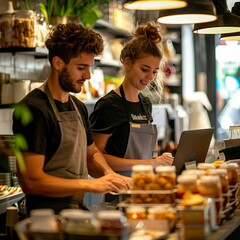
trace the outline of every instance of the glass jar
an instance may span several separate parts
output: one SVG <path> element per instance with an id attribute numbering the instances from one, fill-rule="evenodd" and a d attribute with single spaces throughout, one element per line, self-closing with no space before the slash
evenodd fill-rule
<path id="1" fill-rule="evenodd" d="M 155 178 L 155 183 L 158 190 L 163 190 L 164 192 L 157 194 L 153 195 L 153 202 L 156 203 L 169 204 L 173 204 L 175 201 L 175 193 L 173 190 L 175 189 L 176 185 L 176 170 L 175 166 L 159 166 L 155 168 L 156 173 Z"/>
<path id="2" fill-rule="evenodd" d="M 228 179 L 228 174 L 226 169 L 210 169 L 207 174 L 208 175 L 216 175 L 220 177 L 220 179 L 222 187 L 222 193 L 228 193 L 228 186 L 229 188 Z"/>
<path id="3" fill-rule="evenodd" d="M 170 232 L 171 231 L 175 228 L 177 221 L 177 212 L 175 208 L 171 207 L 157 206 L 152 207 L 148 208 L 148 218 L 151 220 L 166 220 L 168 224 L 169 228 Z"/>
<path id="4" fill-rule="evenodd" d="M 1 14 L 0 17 L 0 32 L 1 40 L 0 47 L 3 48 L 8 48 L 12 47 L 12 22 L 13 14 Z"/>
<path id="5" fill-rule="evenodd" d="M 205 171 L 204 170 L 196 169 L 186 169 L 188 170 L 184 170 L 181 175 L 196 175 L 199 180 L 200 176 L 205 175 Z"/>
<path id="6" fill-rule="evenodd" d="M 127 207 L 125 211 L 126 211 L 126 218 L 129 220 L 137 220 L 146 219 L 147 215 L 146 213 L 146 209 L 145 207 L 137 206 L 130 206 L 132 207 Z"/>
<path id="7" fill-rule="evenodd" d="M 176 184 L 176 170 L 175 166 L 159 166 L 155 168 L 156 174 L 155 181 L 157 185 L 158 183 L 158 189 L 161 190 L 172 190 L 175 188 Z"/>
<path id="8" fill-rule="evenodd" d="M 227 169 L 228 175 L 228 179 L 230 187 L 232 186 L 236 186 L 236 185 L 238 182 L 238 164 L 236 163 L 225 163 L 220 166 L 221 169 Z"/>
<path id="9" fill-rule="evenodd" d="M 202 170 L 206 171 L 205 172 L 205 173 L 210 169 L 216 169 L 216 167 L 211 163 L 198 163 L 197 168 L 197 169 Z"/>
<path id="10" fill-rule="evenodd" d="M 154 181 L 154 176 L 153 167 L 150 165 L 134 165 L 132 168 L 132 169 L 133 189 L 136 190 L 146 190 L 146 189 L 148 185 L 153 183 Z"/>
<path id="11" fill-rule="evenodd" d="M 229 129 L 229 139 L 239 139 L 240 137 L 240 125 L 233 125 L 235 126 L 230 126 Z"/>
<path id="12" fill-rule="evenodd" d="M 234 202 L 238 197 L 238 164 L 236 163 L 225 163 L 221 165 L 221 166 L 222 169 L 226 169 L 228 174 L 229 187 L 230 195 L 230 202 Z"/>
<path id="13" fill-rule="evenodd" d="M 177 190 L 177 198 L 182 199 L 185 192 L 192 192 L 190 193 L 194 194 L 198 193 L 197 184 L 198 176 L 196 175 L 184 174 L 186 175 L 179 175 L 177 178 L 178 185 Z"/>
<path id="14" fill-rule="evenodd" d="M 12 28 L 13 26 L 13 46 L 16 47 L 31 48 L 36 46 L 36 15 L 34 11 L 28 10 L 19 10 L 14 12 L 16 13 L 14 14 Z"/>
<path id="15" fill-rule="evenodd" d="M 218 176 L 220 177 L 221 185 L 223 200 L 223 208 L 224 210 L 227 206 L 229 202 L 229 187 L 228 178 L 228 174 L 226 169 L 210 169 L 207 174 L 208 175 L 213 175 Z"/>
<path id="16" fill-rule="evenodd" d="M 219 176 L 215 176 L 205 175 L 206 176 L 201 176 L 197 184 L 198 188 L 198 192 L 203 196 L 207 196 L 216 198 L 220 198 L 222 196 L 221 191 L 222 193 L 221 186 L 220 178 Z"/>
<path id="17" fill-rule="evenodd" d="M 141 191 L 148 190 L 156 190 L 156 187 L 154 181 L 154 176 L 153 167 L 150 165 L 134 165 L 132 168 L 133 189 L 134 190 L 143 190 Z M 152 194 L 142 192 L 138 194 L 132 194 L 132 201 L 135 203 L 151 203 L 152 201 Z"/>
<path id="18" fill-rule="evenodd" d="M 215 204 L 218 217 L 223 208 L 222 189 L 221 183 L 220 181 L 220 177 L 216 175 L 217 176 L 209 175 L 204 175 L 206 176 L 201 176 L 197 183 L 198 188 L 198 192 L 203 196 L 207 197 L 211 197 L 214 198 Z"/>

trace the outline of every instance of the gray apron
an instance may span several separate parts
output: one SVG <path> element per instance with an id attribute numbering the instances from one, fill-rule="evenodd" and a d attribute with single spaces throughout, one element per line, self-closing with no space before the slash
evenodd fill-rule
<path id="1" fill-rule="evenodd" d="M 76 105 L 70 95 L 70 98 L 73 104 L 75 111 L 59 112 L 55 103 L 52 96 L 47 84 L 44 85 L 44 90 L 49 100 L 54 112 L 60 127 L 61 135 L 61 139 L 60 144 L 57 150 L 49 161 L 44 167 L 43 169 L 47 174 L 58 177 L 70 179 L 88 179 L 87 160 L 87 140 L 86 133 L 82 119 Z M 41 202 L 36 200 L 31 203 L 34 205 L 29 207 L 38 208 L 43 208 L 45 207 L 54 209 L 56 213 L 65 208 L 77 208 L 82 205 L 84 194 L 79 194 L 70 197 L 60 198 L 51 198 L 39 196 L 39 200 L 42 198 Z"/>
<path id="2" fill-rule="evenodd" d="M 149 119 L 148 118 L 148 123 L 134 123 L 132 119 L 127 107 L 127 104 L 124 92 L 122 85 L 120 87 L 120 92 L 122 96 L 127 114 L 129 119 L 129 133 L 128 142 L 124 158 L 135 159 L 152 159 L 157 152 L 157 128 L 155 124 L 151 124 Z M 126 176 L 130 176 L 131 175 L 131 171 L 122 171 L 118 173 Z M 141 104 L 142 104 L 141 97 L 139 96 Z M 142 107 L 144 109 L 143 104 Z M 146 112 L 146 116 L 148 116 L 147 114 Z"/>
<path id="3" fill-rule="evenodd" d="M 120 92 L 125 105 L 125 109 L 129 119 L 129 133 L 128 142 L 124 158 L 133 159 L 152 159 L 156 155 L 157 151 L 157 129 L 155 124 L 151 124 L 149 118 L 147 123 L 134 123 L 132 118 L 128 110 L 127 106 L 127 102 L 122 85 L 120 87 Z M 129 198 L 129 195 L 121 195 L 117 196 L 108 193 L 103 196 L 103 201 L 109 202 L 114 205 L 125 199 Z M 131 171 L 118 171 L 119 174 L 126 176 L 131 176 Z M 141 96 L 139 96 L 141 104 L 142 104 Z M 142 107 L 144 109 L 143 104 Z M 146 116 L 148 116 L 146 112 Z"/>

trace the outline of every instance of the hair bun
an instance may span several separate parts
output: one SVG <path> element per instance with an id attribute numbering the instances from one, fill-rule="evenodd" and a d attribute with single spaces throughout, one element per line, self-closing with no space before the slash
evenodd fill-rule
<path id="1" fill-rule="evenodd" d="M 161 32 L 160 30 L 160 26 L 152 22 L 149 22 L 138 26 L 133 34 L 135 38 L 145 38 L 150 40 L 156 43 L 160 43 L 162 40 Z"/>

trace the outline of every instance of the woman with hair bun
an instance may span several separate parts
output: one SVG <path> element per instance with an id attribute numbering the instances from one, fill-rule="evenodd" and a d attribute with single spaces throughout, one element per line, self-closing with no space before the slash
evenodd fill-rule
<path id="1" fill-rule="evenodd" d="M 162 38 L 160 30 L 160 26 L 152 22 L 147 22 L 136 27 L 131 40 L 126 43 L 121 52 L 120 59 L 124 69 L 125 73 L 124 79 L 122 83 L 117 89 L 113 90 L 97 101 L 94 110 L 90 116 L 90 120 L 95 142 L 98 148 L 104 155 L 108 163 L 112 169 L 123 175 L 130 176 L 131 172 L 132 166 L 138 164 L 144 165 L 151 164 L 154 166 L 161 165 L 172 165 L 173 157 L 170 153 L 165 153 L 160 156 L 156 156 L 157 148 L 157 131 L 156 127 L 152 122 L 152 105 L 150 100 L 141 93 L 153 84 L 158 87 L 160 96 L 162 93 L 161 82 L 165 64 L 164 50 Z"/>

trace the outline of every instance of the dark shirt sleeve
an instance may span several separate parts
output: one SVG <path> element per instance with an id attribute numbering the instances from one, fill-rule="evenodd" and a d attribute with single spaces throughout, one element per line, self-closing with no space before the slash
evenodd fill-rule
<path id="1" fill-rule="evenodd" d="M 24 125 L 20 119 L 16 117 L 15 113 L 14 111 L 13 118 L 13 131 L 14 135 L 18 134 L 22 135 L 25 139 L 27 143 L 28 147 L 26 151 L 46 155 L 47 149 L 46 150 L 48 136 L 49 127 L 50 126 L 46 125 L 46 120 L 44 114 L 39 109 L 32 106 L 27 106 L 30 111 L 32 118 L 32 119 L 29 123 L 25 124 Z"/>
<path id="2" fill-rule="evenodd" d="M 94 110 L 91 114 L 89 120 L 90 118 L 91 127 L 93 132 L 107 134 L 112 134 L 117 129 L 125 123 L 128 122 L 128 118 L 125 111 L 122 106 L 123 105 L 118 103 L 112 102 L 110 102 L 104 99 L 100 99 L 96 104 L 94 108 Z"/>

